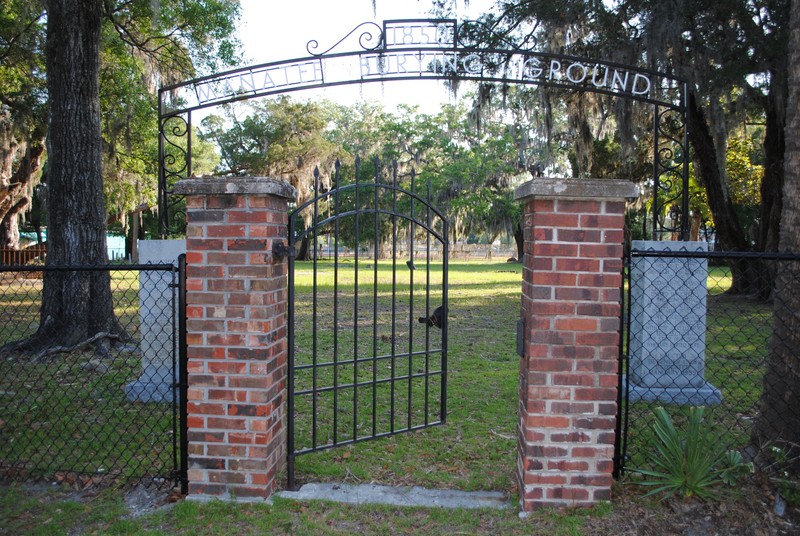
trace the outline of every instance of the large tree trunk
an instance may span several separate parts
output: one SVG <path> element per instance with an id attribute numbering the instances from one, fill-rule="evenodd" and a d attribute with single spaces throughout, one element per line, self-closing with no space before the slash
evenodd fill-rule
<path id="1" fill-rule="evenodd" d="M 761 202 L 759 232 L 756 247 L 757 251 L 777 251 L 780 237 L 779 232 L 782 207 L 782 199 L 784 180 L 784 157 L 786 149 L 785 130 L 786 105 L 784 92 L 776 87 L 767 99 L 766 126 L 764 144 L 764 163 L 765 171 L 760 188 Z"/>
<path id="2" fill-rule="evenodd" d="M 791 451 L 788 445 L 793 445 L 794 452 L 788 454 L 797 456 L 800 443 L 800 358 L 800 262 L 784 262 L 779 269 L 774 294 L 774 325 L 767 371 L 765 377 L 760 413 L 756 423 L 756 441 L 760 444 L 775 442 Z M 781 233 L 779 243 L 781 251 L 800 251 L 800 3 L 791 2 L 789 56 L 789 92 L 786 122 L 786 147 L 784 172 L 783 205 L 781 215 Z M 800 459 L 795 458 L 795 470 L 800 469 Z"/>
<path id="3" fill-rule="evenodd" d="M 699 176 L 706 189 L 709 207 L 713 215 L 719 249 L 726 251 L 748 251 L 752 248 L 747 241 L 738 216 L 735 211 L 727 183 L 721 171 L 714 140 L 703 113 L 694 95 L 690 93 L 688 114 L 689 138 L 694 150 Z M 748 259 L 739 259 L 731 262 L 732 282 L 729 292 L 733 294 L 757 294 L 763 286 L 763 268 L 758 260 Z"/>
<path id="4" fill-rule="evenodd" d="M 694 150 L 696 160 L 698 164 L 698 173 L 707 192 L 709 207 L 713 215 L 718 242 L 723 250 L 732 250 L 745 251 L 749 249 L 738 217 L 735 211 L 726 182 L 720 171 L 719 158 L 711 132 L 706 121 L 705 116 L 694 95 L 690 93 L 689 106 L 689 137 Z"/>
<path id="5" fill-rule="evenodd" d="M 514 237 L 516 245 L 517 251 L 517 258 L 518 262 L 523 262 L 524 250 L 524 235 L 521 223 L 517 223 L 514 229 Z"/>
<path id="6" fill-rule="evenodd" d="M 47 28 L 46 63 L 49 100 L 48 161 L 48 265 L 69 266 L 101 265 L 107 263 L 106 242 L 106 226 L 101 169 L 101 141 L 98 81 L 101 20 L 103 5 L 101 0 L 47 0 Z M 113 334 L 119 330 L 113 312 L 109 271 L 45 271 L 40 328 L 32 340 L 34 346 L 60 345 L 68 346 L 92 339 L 101 334 Z"/>
<path id="7" fill-rule="evenodd" d="M 764 143 L 764 164 L 765 170 L 760 189 L 761 202 L 760 217 L 756 247 L 757 251 L 773 252 L 778 250 L 779 245 L 784 177 L 784 156 L 786 148 L 785 132 L 786 124 L 786 89 L 784 85 L 785 80 L 773 72 L 771 91 L 766 100 L 766 127 Z M 763 263 L 758 272 L 762 274 L 756 292 L 760 297 L 765 299 L 771 296 L 776 276 L 776 265 L 772 263 Z"/>

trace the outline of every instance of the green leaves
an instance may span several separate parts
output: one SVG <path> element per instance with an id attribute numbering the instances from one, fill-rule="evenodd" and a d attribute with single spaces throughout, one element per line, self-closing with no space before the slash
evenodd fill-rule
<path id="1" fill-rule="evenodd" d="M 633 471 L 652 478 L 641 482 L 641 485 L 654 488 L 645 496 L 660 495 L 665 499 L 676 495 L 685 499 L 696 497 L 703 499 L 713 499 L 719 496 L 719 485 L 733 485 L 742 474 L 753 471 L 752 463 L 742 463 L 741 454 L 735 451 L 725 451 L 709 428 L 703 422 L 704 407 L 691 407 L 688 412 L 685 431 L 681 431 L 676 428 L 669 413 L 662 407 L 654 409 L 655 421 L 652 428 L 654 434 L 655 448 L 648 457 L 648 461 L 653 469 L 637 469 Z"/>

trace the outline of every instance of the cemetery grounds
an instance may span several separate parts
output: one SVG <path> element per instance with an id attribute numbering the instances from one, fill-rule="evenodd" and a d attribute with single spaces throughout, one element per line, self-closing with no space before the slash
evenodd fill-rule
<path id="1" fill-rule="evenodd" d="M 200 503 L 182 500 L 172 491 L 148 483 L 146 467 L 124 468 L 97 482 L 83 474 L 70 478 L 57 474 L 7 475 L 0 485 L 0 534 L 469 534 L 798 534 L 798 497 L 791 498 L 784 518 L 775 515 L 773 484 L 757 475 L 713 502 L 643 499 L 645 491 L 629 471 L 615 486 L 615 500 L 588 511 L 543 512 L 519 519 L 515 484 L 518 359 L 516 352 L 516 322 L 520 309 L 521 264 L 504 262 L 450 261 L 448 414 L 445 426 L 297 457 L 297 473 L 301 481 L 324 481 L 456 489 L 504 491 L 510 500 L 507 510 L 448 510 L 294 502 L 278 498 L 267 504 Z M 53 364 L 42 379 L 42 391 L 70 390 L 72 399 L 85 401 L 51 408 L 19 408 L 29 414 L 27 431 L 10 439 L 2 430 L 6 420 L 0 420 L 0 451 L 8 441 L 27 442 L 34 450 L 56 417 L 82 423 L 67 433 L 89 437 L 76 451 L 50 450 L 47 456 L 88 462 L 104 451 L 133 449 L 139 441 L 119 441 L 121 436 L 152 427 L 163 430 L 164 415 L 154 411 L 151 422 L 124 423 L 129 403 L 116 392 L 138 375 L 138 356 L 132 354 L 111 383 L 98 378 L 97 368 L 83 367 L 93 356 L 74 356 L 74 363 Z M 769 336 L 769 307 L 750 302 L 727 303 L 723 292 L 730 279 L 724 268 L 710 268 L 709 288 L 721 301 L 709 300 L 709 327 L 730 335 L 708 337 L 708 352 L 721 351 L 715 344 L 742 351 L 729 365 L 708 363 L 707 376 L 722 389 L 731 389 L 738 407 L 712 412 L 719 420 L 720 430 L 736 431 L 741 415 L 749 415 L 760 393 L 760 379 L 746 357 L 753 353 L 745 347 Z M 631 408 L 629 439 L 630 468 L 644 459 L 640 454 L 648 448 L 649 420 L 646 408 Z M 139 279 L 125 274 L 113 278 L 119 303 L 135 303 Z M 92 410 L 90 401 L 110 405 L 111 414 L 123 417 L 116 422 L 90 423 L 84 415 Z M 2 317 L 29 298 L 18 295 L 4 281 L 0 299 Z M 0 392 L 13 391 L 15 378 L 24 376 L 3 363 Z M 119 309 L 116 313 L 134 324 L 138 317 L 135 310 Z M 84 400 L 80 394 L 88 385 L 90 392 Z M 142 455 L 133 451 L 125 455 L 132 459 Z M 724 441 L 741 441 L 732 435 Z M 15 363 L 15 367 L 35 366 Z"/>

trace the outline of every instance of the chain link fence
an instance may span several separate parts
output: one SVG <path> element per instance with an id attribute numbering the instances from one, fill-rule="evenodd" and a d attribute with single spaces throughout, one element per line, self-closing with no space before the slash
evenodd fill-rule
<path id="1" fill-rule="evenodd" d="M 800 431 L 793 427 L 800 415 L 800 255 L 733 253 L 690 251 L 632 250 L 626 261 L 625 294 L 623 332 L 620 422 L 621 440 L 618 445 L 618 468 L 625 469 L 647 468 L 647 454 L 656 447 L 652 429 L 655 407 L 664 406 L 678 426 L 684 422 L 688 406 L 705 406 L 705 423 L 724 448 L 737 451 L 763 469 L 771 470 L 795 457 Z"/>
<path id="2" fill-rule="evenodd" d="M 185 448 L 182 443 L 179 349 L 182 268 L 171 265 L 117 265 L 96 267 L 0 266 L 0 478 L 6 480 L 40 480 L 61 482 L 79 489 L 97 485 L 143 483 L 149 486 L 170 487 L 185 482 Z M 52 302 L 70 287 L 74 290 L 58 314 L 53 314 Z M 86 313 L 74 304 L 85 299 L 90 304 Z M 96 292 L 98 283 L 106 292 Z"/>

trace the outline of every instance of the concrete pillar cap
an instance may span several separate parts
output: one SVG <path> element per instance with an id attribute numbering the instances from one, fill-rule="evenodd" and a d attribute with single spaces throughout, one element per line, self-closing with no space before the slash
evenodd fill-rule
<path id="1" fill-rule="evenodd" d="M 515 199 L 519 201 L 535 197 L 586 199 L 633 199 L 639 196 L 639 189 L 632 181 L 615 179 L 596 179 L 588 178 L 584 179 L 564 178 L 536 178 L 519 186 L 515 191 Z"/>
<path id="2" fill-rule="evenodd" d="M 297 190 L 290 184 L 282 179 L 270 177 L 250 176 L 202 176 L 200 177 L 184 179 L 177 182 L 174 187 L 174 193 L 184 195 L 216 195 L 223 194 L 240 195 L 244 194 L 255 195 L 269 195 L 294 200 L 297 196 Z"/>

